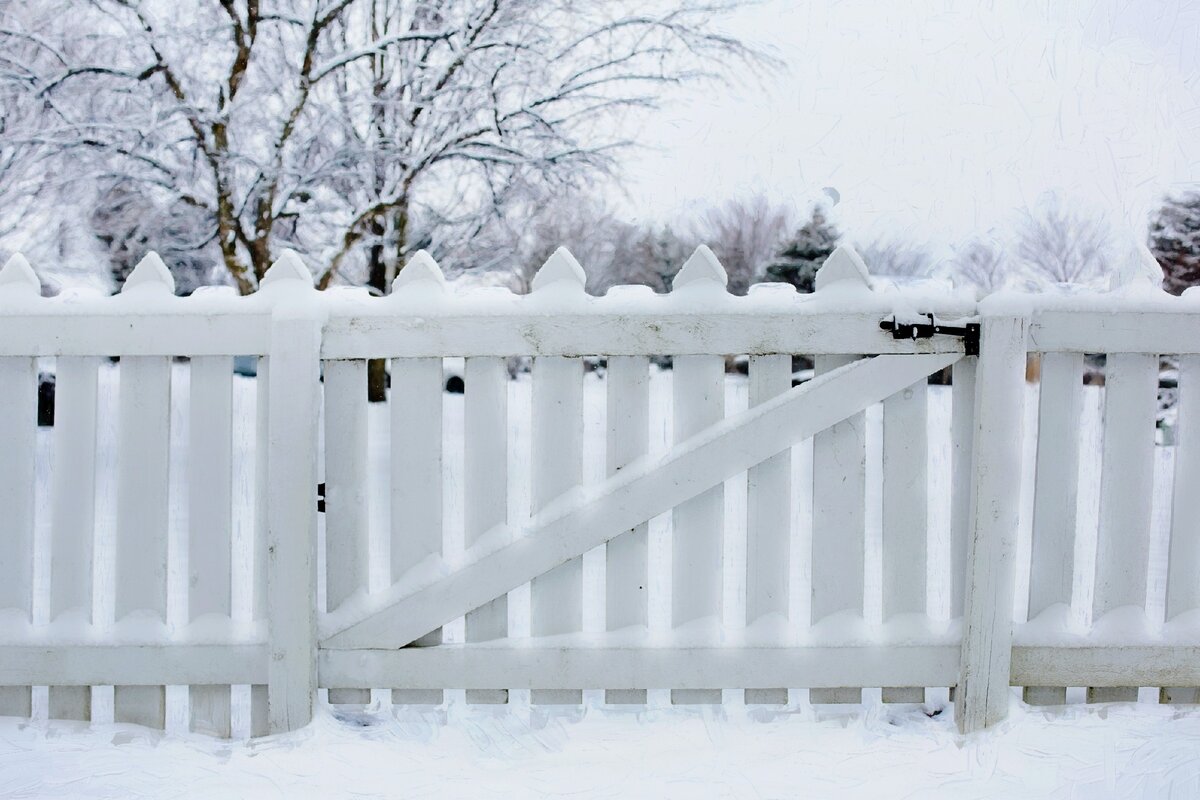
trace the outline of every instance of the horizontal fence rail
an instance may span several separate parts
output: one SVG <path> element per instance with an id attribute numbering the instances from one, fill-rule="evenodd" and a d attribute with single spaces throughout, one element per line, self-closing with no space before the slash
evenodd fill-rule
<path id="1" fill-rule="evenodd" d="M 353 288 L 317 292 L 301 259 L 286 252 L 247 298 L 219 288 L 176 298 L 168 269 L 151 253 L 115 295 L 40 296 L 36 275 L 18 255 L 0 274 L 0 714 L 188 727 L 221 736 L 262 734 L 306 725 L 320 690 L 331 704 L 439 704 L 460 695 L 469 703 L 722 703 L 858 703 L 872 690 L 886 703 L 954 701 L 960 729 L 973 732 L 1004 719 L 1013 685 L 1033 704 L 1064 703 L 1072 689 L 1094 700 L 1129 700 L 1153 686 L 1164 703 L 1200 700 L 1200 527 L 1192 485 L 1200 466 L 1200 301 L 1136 284 L 1102 292 L 975 295 L 940 284 L 872 278 L 855 252 L 843 246 L 820 269 L 811 295 L 774 283 L 730 296 L 723 267 L 706 247 L 692 254 L 665 295 L 630 286 L 588 297 L 582 267 L 563 249 L 546 261 L 527 294 L 450 285 L 427 253 L 416 254 L 383 298 Z"/>

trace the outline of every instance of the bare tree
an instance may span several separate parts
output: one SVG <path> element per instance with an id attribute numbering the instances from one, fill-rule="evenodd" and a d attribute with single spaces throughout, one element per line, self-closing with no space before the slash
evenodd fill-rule
<path id="1" fill-rule="evenodd" d="M 197 250 L 212 248 L 241 292 L 253 291 L 281 244 L 298 248 L 323 264 L 318 280 L 323 286 L 352 271 L 381 292 L 416 244 L 439 249 L 483 229 L 525 183 L 580 186 L 609 171 L 622 140 L 613 133 L 616 114 L 652 106 L 670 85 L 718 73 L 733 61 L 756 55 L 712 26 L 733 0 L 579 3 L 575 0 L 299 0 L 286 6 L 243 0 L 184 5 L 163 0 L 94 0 L 57 6 L 68 58 L 38 70 L 37 96 L 54 109 L 55 123 L 41 128 L 35 142 L 80 161 L 83 152 L 93 156 L 82 179 L 134 184 L 157 197 L 159 207 L 193 207 L 203 224 L 186 236 Z"/>
<path id="2" fill-rule="evenodd" d="M 736 294 L 745 294 L 750 284 L 761 277 L 769 263 L 794 225 L 795 215 L 789 207 L 773 203 L 764 195 L 759 194 L 748 197 L 730 200 L 703 213 L 693 228 L 693 238 L 710 245 L 729 275 L 729 290 Z"/>
<path id="3" fill-rule="evenodd" d="M 1108 222 L 1102 217 L 1067 208 L 1057 195 L 1052 194 L 1043 199 L 1038 208 L 1024 212 L 1017 226 L 1017 257 L 1026 269 L 1037 277 L 1059 283 L 1087 283 L 1100 279 L 1108 270 L 1111 262 L 1112 236 Z"/>
<path id="4" fill-rule="evenodd" d="M 928 250 L 923 245 L 902 237 L 894 235 L 881 237 L 858 247 L 858 251 L 872 275 L 882 275 L 898 277 L 921 277 L 929 274 L 933 265 L 933 260 Z"/>
<path id="5" fill-rule="evenodd" d="M 1003 287 L 1011 277 L 1012 271 L 1010 260 L 1004 246 L 994 238 L 974 237 L 956 246 L 948 265 L 952 274 L 976 286 L 985 294 L 989 294 Z"/>

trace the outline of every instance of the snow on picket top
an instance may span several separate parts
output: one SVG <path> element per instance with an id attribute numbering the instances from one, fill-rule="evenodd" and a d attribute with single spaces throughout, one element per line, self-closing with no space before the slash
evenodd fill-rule
<path id="1" fill-rule="evenodd" d="M 417 290 L 427 291 L 431 289 L 440 294 L 444 293 L 447 285 L 445 277 L 440 267 L 429 253 L 422 249 L 417 251 L 393 280 L 391 292 L 394 294 L 401 291 L 411 292 Z"/>
<path id="2" fill-rule="evenodd" d="M 22 296 L 40 296 L 40 282 L 29 263 L 22 254 L 16 253 L 11 256 L 0 270 L 0 291 L 9 296 L 15 295 Z"/>

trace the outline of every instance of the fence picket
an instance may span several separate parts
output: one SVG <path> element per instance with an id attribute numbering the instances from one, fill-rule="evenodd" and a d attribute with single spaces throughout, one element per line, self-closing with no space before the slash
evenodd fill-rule
<path id="1" fill-rule="evenodd" d="M 1028 618 L 1032 619 L 1056 603 L 1070 604 L 1072 596 L 1078 485 L 1079 431 L 1082 408 L 1083 353 L 1044 353 L 1041 358 L 1038 434 L 1032 532 L 1032 546 Z M 1027 703 L 1046 705 L 1066 703 L 1066 687 L 1026 687 L 1023 694 Z"/>
<path id="2" fill-rule="evenodd" d="M 786 630 L 788 618 L 791 522 L 791 452 L 789 448 L 749 470 L 747 480 L 746 625 L 751 626 L 760 620 Z M 749 405 L 753 407 L 791 388 L 791 355 L 751 356 L 749 368 Z M 788 688 L 744 689 L 744 701 L 748 704 L 787 704 Z"/>
<path id="3" fill-rule="evenodd" d="M 122 358 L 120 364 L 116 552 L 116 619 L 120 621 L 134 614 L 149 620 L 165 622 L 167 598 L 168 475 L 171 359 L 163 357 L 137 356 Z M 162 728 L 165 724 L 165 688 L 160 686 L 116 686 L 114 690 L 114 720 Z"/>
<path id="4" fill-rule="evenodd" d="M 332 611 L 356 593 L 366 590 L 368 583 L 367 428 L 367 362 L 363 360 L 333 360 L 324 362 L 325 479 L 326 611 Z M 370 690 L 329 688 L 328 702 L 332 704 L 365 704 L 370 702 Z"/>
<path id="5" fill-rule="evenodd" d="M 1024 390 L 1028 318 L 984 315 L 982 321 L 973 449 L 977 465 L 972 477 L 960 674 L 954 700 L 956 722 L 963 733 L 980 730 L 1002 720 L 1008 713 L 1011 667 L 1016 538 L 1019 521 L 1020 486 L 1014 476 L 1021 473 L 1022 437 L 1025 399 Z"/>
<path id="6" fill-rule="evenodd" d="M 562 493 L 582 483 L 583 396 L 583 372 L 581 359 L 558 357 L 539 357 L 534 360 L 532 395 L 532 453 L 531 512 L 536 513 Z M 531 581 L 531 631 L 534 636 L 545 636 L 582 631 L 583 558 L 574 558 Z M 581 690 L 533 690 L 530 702 L 537 704 L 578 704 L 582 702 Z"/>
<path id="7" fill-rule="evenodd" d="M 882 517 L 883 617 L 885 621 L 895 614 L 927 614 L 926 571 L 928 544 L 928 448 L 927 435 L 928 399 L 927 380 L 922 380 L 886 399 L 883 404 L 882 479 L 883 504 Z M 882 702 L 919 703 L 925 700 L 924 687 L 882 687 Z"/>
<path id="8" fill-rule="evenodd" d="M 717 485 L 674 509 L 672 540 L 672 626 L 677 629 L 690 623 L 703 625 L 720 623 L 722 610 L 722 568 L 724 513 L 724 486 Z M 724 358 L 720 356 L 676 356 L 673 365 L 673 439 L 677 444 L 724 418 Z M 710 689 L 672 689 L 672 702 L 678 704 L 721 703 L 721 686 Z"/>
<path id="9" fill-rule="evenodd" d="M 268 509 L 269 481 L 270 359 L 267 355 L 257 359 L 255 381 L 254 508 L 254 520 L 251 546 L 252 556 L 251 617 L 254 622 L 269 626 L 267 581 L 268 563 Z M 250 685 L 251 703 L 251 735 L 265 735 L 269 732 L 268 685 Z"/>
<path id="10" fill-rule="evenodd" d="M 866 424 L 865 413 L 860 413 L 814 436 L 813 468 L 812 585 L 811 620 L 815 624 L 834 614 L 846 612 L 859 619 L 864 613 L 866 455 L 865 438 Z M 846 687 L 830 689 L 810 689 L 810 703 L 861 703 L 861 687 Z M 856 360 L 857 356 L 819 356 L 814 359 L 816 375 L 825 373 Z"/>
<path id="11" fill-rule="evenodd" d="M 1200 607 L 1200 534 L 1200 493 L 1194 488 L 1200 485 L 1200 356 L 1179 356 L 1179 368 L 1175 471 L 1172 504 L 1165 617 L 1167 622 L 1183 613 Z M 1200 690 L 1194 687 L 1163 687 L 1159 697 L 1163 703 L 1200 703 Z"/>
<path id="12" fill-rule="evenodd" d="M 187 590 L 189 619 L 193 621 L 205 614 L 229 618 L 232 611 L 232 542 L 233 522 L 232 499 L 232 447 L 233 362 L 230 356 L 193 357 L 190 369 L 189 437 L 188 570 Z M 230 686 L 190 686 L 191 728 L 223 737 L 231 735 Z"/>
<path id="13" fill-rule="evenodd" d="M 961 618 L 964 612 L 965 584 L 968 542 L 970 531 L 970 503 L 972 476 L 974 472 L 973 451 L 975 416 L 977 356 L 966 356 L 952 366 L 951 426 L 952 446 L 951 457 L 951 534 L 950 538 L 951 596 L 950 618 Z"/>
<path id="14" fill-rule="evenodd" d="M 1094 621 L 1118 607 L 1131 606 L 1145 609 L 1152 504 L 1158 358 L 1155 354 L 1110 353 L 1107 358 L 1105 373 L 1105 407 L 1095 594 L 1093 605 Z M 1137 687 L 1090 687 L 1087 694 L 1090 702 L 1137 700 Z"/>
<path id="15" fill-rule="evenodd" d="M 3 357 L 0 361 L 0 442 L 5 443 L 0 455 L 0 552 L 0 609 L 18 612 L 23 621 L 32 622 L 33 553 L 35 465 L 37 418 L 38 374 L 35 358 Z M 2 686 L 0 690 L 0 716 L 29 716 L 31 712 L 31 686 Z"/>
<path id="16" fill-rule="evenodd" d="M 644 356 L 613 356 L 608 359 L 606 372 L 607 432 L 606 457 L 607 474 L 611 476 L 649 451 L 649 360 Z M 636 626 L 646 627 L 648 623 L 648 523 L 642 523 L 608 542 L 606 548 L 606 627 L 610 631 Z M 641 704 L 646 702 L 646 690 L 610 689 L 605 692 L 605 702 L 612 704 Z"/>
<path id="17" fill-rule="evenodd" d="M 508 375 L 505 360 L 497 358 L 468 358 L 465 362 L 464 432 L 465 450 L 464 490 L 466 507 L 464 520 L 465 544 L 468 549 L 487 531 L 507 521 L 508 391 Z M 508 636 L 508 599 L 502 596 L 467 614 L 465 632 L 466 642 L 487 641 Z M 467 690 L 465 699 L 470 703 L 507 703 L 508 690 Z"/>
<path id="18" fill-rule="evenodd" d="M 443 363 L 441 358 L 392 359 L 390 410 L 391 418 L 391 581 L 396 581 L 406 572 L 431 556 L 441 556 L 443 551 L 443 442 Z M 442 690 L 392 688 L 392 703 L 439 704 L 444 699 Z M 432 646 L 442 643 L 443 633 L 440 628 L 416 641 L 412 646 Z"/>

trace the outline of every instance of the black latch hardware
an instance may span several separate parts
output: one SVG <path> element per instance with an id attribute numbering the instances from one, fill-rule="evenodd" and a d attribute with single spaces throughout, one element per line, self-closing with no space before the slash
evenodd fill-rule
<path id="1" fill-rule="evenodd" d="M 895 316 L 880 322 L 881 329 L 891 331 L 894 339 L 918 339 L 931 338 L 936 334 L 958 336 L 964 339 L 964 351 L 966 355 L 979 355 L 980 343 L 980 323 L 967 323 L 963 326 L 952 326 L 938 323 L 933 314 L 925 314 L 928 322 L 908 323 L 898 323 Z"/>

